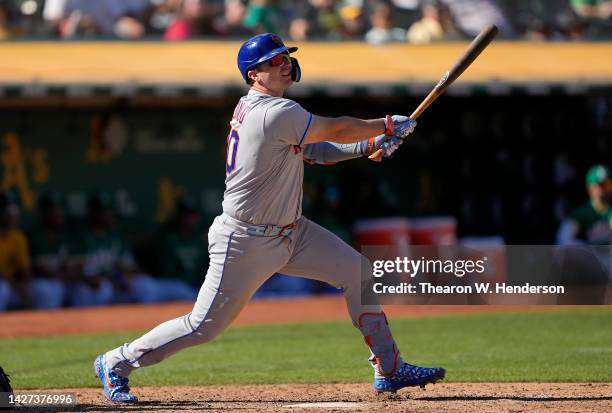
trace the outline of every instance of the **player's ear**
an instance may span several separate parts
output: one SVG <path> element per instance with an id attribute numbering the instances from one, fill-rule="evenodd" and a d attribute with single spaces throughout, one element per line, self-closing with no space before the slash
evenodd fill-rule
<path id="1" fill-rule="evenodd" d="M 258 71 L 254 69 L 247 71 L 247 77 L 254 83 L 257 79 L 257 77 Z"/>

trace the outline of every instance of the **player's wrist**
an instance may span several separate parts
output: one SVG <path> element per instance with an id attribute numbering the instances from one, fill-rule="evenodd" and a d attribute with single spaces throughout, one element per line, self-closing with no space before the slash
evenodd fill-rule
<path id="1" fill-rule="evenodd" d="M 390 136 L 394 134 L 394 124 L 393 119 L 391 115 L 386 115 L 386 116 L 383 120 L 384 127 L 383 134 L 387 136 Z"/>
<path id="2" fill-rule="evenodd" d="M 381 146 L 389 137 L 383 134 L 376 136 L 359 142 L 359 149 L 362 155 L 367 157 L 371 155 L 377 151 Z"/>
<path id="3" fill-rule="evenodd" d="M 376 137 L 373 137 L 359 142 L 360 147 L 360 151 L 363 156 L 368 156 L 372 154 L 377 149 L 376 146 Z"/>

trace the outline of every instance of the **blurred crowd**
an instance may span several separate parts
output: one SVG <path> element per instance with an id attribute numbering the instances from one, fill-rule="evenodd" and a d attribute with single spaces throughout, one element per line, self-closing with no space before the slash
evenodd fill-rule
<path id="1" fill-rule="evenodd" d="M 612 37 L 612 0 L 318 0 L 55 0 L 0 0 L 0 39 L 163 39 L 171 41 L 203 38 L 220 39 L 245 38 L 256 33 L 273 32 L 295 41 L 308 40 L 340 41 L 345 40 L 365 40 L 374 44 L 393 42 L 427 43 L 434 41 L 472 38 L 487 24 L 497 24 L 502 38 L 522 40 L 556 40 L 603 39 Z"/>
<path id="2" fill-rule="evenodd" d="M 199 211 L 188 197 L 177 201 L 174 214 L 157 232 L 148 250 L 156 270 L 154 275 L 143 269 L 133 254 L 135 243 L 128 240 L 122 231 L 109 195 L 103 192 L 93 193 L 88 200 L 86 220 L 72 222 L 67 219 L 63 197 L 57 192 L 44 193 L 38 199 L 38 223 L 26 232 L 20 224 L 20 207 L 18 199 L 10 193 L 0 192 L 0 310 L 33 308 L 50 309 L 65 306 L 87 306 L 138 302 L 142 303 L 181 300 L 194 300 L 204 277 L 207 260 L 207 242 L 199 224 Z"/>

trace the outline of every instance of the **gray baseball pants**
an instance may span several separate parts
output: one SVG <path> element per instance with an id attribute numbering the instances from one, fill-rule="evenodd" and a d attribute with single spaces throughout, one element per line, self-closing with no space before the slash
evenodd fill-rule
<path id="1" fill-rule="evenodd" d="M 343 290 L 351 318 L 355 326 L 361 330 L 372 352 L 371 363 L 376 368 L 376 362 L 385 375 L 395 370 L 401 358 L 389 331 L 380 305 L 361 305 L 361 277 L 362 265 L 369 265 L 366 259 L 334 234 L 304 217 L 297 221 L 291 235 L 275 237 L 247 235 L 248 224 L 223 214 L 215 218 L 208 234 L 210 262 L 208 271 L 192 311 L 188 314 L 161 324 L 139 338 L 106 353 L 107 365 L 118 375 L 127 376 L 136 368 L 152 365 L 183 349 L 210 341 L 230 325 L 259 287 L 270 277 L 277 272 L 305 277 L 326 282 Z"/>

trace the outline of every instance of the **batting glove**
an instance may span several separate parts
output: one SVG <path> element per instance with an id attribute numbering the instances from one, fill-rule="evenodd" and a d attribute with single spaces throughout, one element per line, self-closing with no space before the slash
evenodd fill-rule
<path id="1" fill-rule="evenodd" d="M 404 141 L 401 139 L 394 136 L 390 140 L 386 141 L 381 145 L 381 149 L 383 149 L 383 158 L 389 158 L 399 147 Z"/>
<path id="2" fill-rule="evenodd" d="M 361 141 L 361 151 L 364 156 L 368 156 L 375 152 L 379 149 L 383 149 L 383 157 L 386 158 L 390 157 L 399 147 L 403 143 L 403 139 L 396 137 L 382 134 L 375 137 L 365 141 Z"/>
<path id="3" fill-rule="evenodd" d="M 388 136 L 394 136 L 398 138 L 403 139 L 413 132 L 417 124 L 416 120 L 405 116 L 399 115 L 392 115 L 394 116 L 387 115 L 385 119 L 385 130 L 384 134 Z"/>

